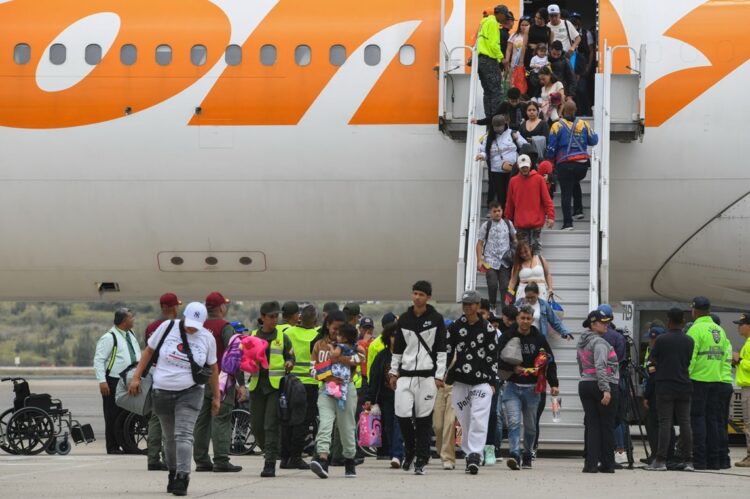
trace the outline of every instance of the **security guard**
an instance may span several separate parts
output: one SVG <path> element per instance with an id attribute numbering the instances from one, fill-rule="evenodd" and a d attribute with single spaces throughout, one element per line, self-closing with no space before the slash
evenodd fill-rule
<path id="1" fill-rule="evenodd" d="M 692 382 L 691 417 L 691 424 L 693 435 L 693 452 L 694 466 L 695 470 L 719 469 L 720 408 L 719 395 L 726 363 L 731 361 L 731 345 L 723 329 L 713 321 L 710 315 L 710 301 L 704 296 L 695 297 L 692 303 L 692 315 L 695 321 L 687 333 L 695 342 L 689 373 Z"/>
<path id="2" fill-rule="evenodd" d="M 290 328 L 298 325 L 300 321 L 300 308 L 297 302 L 293 301 L 287 301 L 282 305 L 281 310 L 282 321 L 279 325 L 280 331 L 286 332 Z"/>
<path id="3" fill-rule="evenodd" d="M 281 425 L 281 469 L 309 469 L 309 465 L 301 458 L 310 425 L 317 418 L 317 403 L 319 382 L 310 375 L 311 361 L 311 352 L 318 333 L 316 326 L 317 318 L 317 309 L 312 305 L 307 305 L 301 311 L 301 321 L 299 325 L 287 328 L 284 332 L 292 343 L 295 356 L 295 365 L 291 372 L 304 384 L 307 402 L 305 419 L 301 425 L 291 426 Z"/>
<path id="4" fill-rule="evenodd" d="M 231 433 L 231 414 L 234 407 L 236 392 L 235 387 L 228 388 L 218 414 L 212 418 L 211 411 L 213 396 L 211 388 L 207 383 L 202 407 L 195 424 L 193 453 L 196 466 L 196 472 L 239 472 L 243 468 L 229 462 L 229 456 Z M 208 313 L 208 318 L 203 325 L 215 337 L 218 364 L 220 369 L 223 354 L 231 339 L 236 332 L 233 326 L 224 319 L 227 312 L 227 305 L 231 302 L 218 291 L 214 291 L 207 296 L 205 302 Z M 244 373 L 238 370 L 235 376 L 239 384 L 240 396 L 244 399 Z M 210 441 L 213 445 L 213 463 L 208 451 Z"/>
<path id="5" fill-rule="evenodd" d="M 294 351 L 288 336 L 277 327 L 280 308 L 277 301 L 263 303 L 260 310 L 262 324 L 260 328 L 250 333 L 268 342 L 266 353 L 269 369 L 261 368 L 258 374 L 252 376 L 249 382 L 251 413 L 251 423 L 258 444 L 263 450 L 265 454 L 265 462 L 260 477 L 275 477 L 275 466 L 278 455 L 279 433 L 279 418 L 278 414 L 279 396 L 279 390 L 282 378 L 286 373 L 291 371 L 294 365 Z"/>
<path id="6" fill-rule="evenodd" d="M 747 456 L 742 460 L 734 464 L 738 467 L 750 467 L 750 312 L 744 312 L 734 323 L 738 325 L 738 331 L 745 341 L 739 353 L 733 353 L 733 362 L 736 367 L 736 382 L 741 390 L 741 398 L 743 411 L 744 433 L 746 438 Z"/>
<path id="7" fill-rule="evenodd" d="M 478 76 L 484 92 L 484 97 L 483 101 L 485 116 L 491 118 L 499 109 L 502 99 L 501 68 L 500 64 L 504 59 L 501 47 L 500 32 L 501 23 L 505 22 L 510 11 L 503 5 L 498 5 L 494 10 L 494 15 L 489 15 L 482 20 L 477 41 L 478 63 Z"/>

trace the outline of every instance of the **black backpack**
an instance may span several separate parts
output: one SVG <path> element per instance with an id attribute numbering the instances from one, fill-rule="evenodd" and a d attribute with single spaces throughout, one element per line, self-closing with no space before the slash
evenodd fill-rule
<path id="1" fill-rule="evenodd" d="M 282 379 L 279 409 L 279 417 L 282 424 L 293 426 L 302 424 L 305 418 L 307 407 L 307 398 L 304 384 L 295 376 L 291 374 L 288 374 Z M 281 404 L 282 396 L 285 398 L 285 404 Z"/>

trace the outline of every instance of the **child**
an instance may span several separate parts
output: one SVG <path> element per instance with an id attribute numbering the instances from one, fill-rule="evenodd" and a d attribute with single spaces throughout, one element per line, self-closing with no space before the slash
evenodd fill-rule
<path id="1" fill-rule="evenodd" d="M 347 398 L 348 388 L 351 378 L 351 366 L 339 362 L 331 364 L 331 378 L 325 384 L 325 393 L 337 399 L 339 407 L 343 411 Z M 333 356 L 351 357 L 353 362 L 360 362 L 356 347 L 357 337 L 357 332 L 356 328 L 341 328 L 337 336 L 337 345 L 333 352 Z"/>
<path id="2" fill-rule="evenodd" d="M 538 73 L 541 68 L 548 65 L 547 48 L 546 44 L 540 43 L 536 45 L 535 56 L 531 59 L 530 63 L 530 67 L 534 73 Z"/>

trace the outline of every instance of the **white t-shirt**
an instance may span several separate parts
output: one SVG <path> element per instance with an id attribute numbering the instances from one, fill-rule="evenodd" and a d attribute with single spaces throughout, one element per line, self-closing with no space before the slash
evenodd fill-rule
<path id="1" fill-rule="evenodd" d="M 560 40 L 563 46 L 563 51 L 567 52 L 570 48 L 572 44 L 579 35 L 579 33 L 570 21 L 562 20 L 556 27 L 549 23 L 546 25 L 552 30 L 552 38 L 553 42 L 556 40 Z"/>
<path id="2" fill-rule="evenodd" d="M 541 310 L 539 301 L 537 299 L 537 301 L 534 305 L 530 305 L 532 306 L 534 310 L 533 319 L 533 325 L 541 332 L 540 324 L 541 314 Z"/>
<path id="3" fill-rule="evenodd" d="M 535 55 L 530 61 L 530 66 L 533 70 L 533 71 L 538 73 L 541 67 L 548 65 L 548 56 L 540 57 Z"/>
<path id="4" fill-rule="evenodd" d="M 174 391 L 184 390 L 195 385 L 187 355 L 183 348 L 180 332 L 180 321 L 175 321 L 174 325 L 162 345 L 157 363 L 152 369 L 153 385 L 155 389 Z M 192 353 L 194 362 L 200 366 L 216 364 L 217 360 L 216 341 L 211 333 L 202 327 L 196 332 L 192 334 L 186 332 L 187 339 Z M 164 321 L 154 332 L 148 340 L 148 346 L 155 350 L 171 321 Z"/>

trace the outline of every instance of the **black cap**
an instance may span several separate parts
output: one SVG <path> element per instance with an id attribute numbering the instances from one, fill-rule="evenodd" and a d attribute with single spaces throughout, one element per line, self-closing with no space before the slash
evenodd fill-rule
<path id="1" fill-rule="evenodd" d="M 323 312 L 327 314 L 334 311 L 338 311 L 339 307 L 337 303 L 335 302 L 328 302 L 324 304 L 323 308 Z"/>
<path id="2" fill-rule="evenodd" d="M 500 14 L 502 14 L 507 16 L 509 13 L 509 9 L 504 5 L 497 5 L 494 9 L 494 13 L 495 15 Z"/>
<path id="3" fill-rule="evenodd" d="M 576 11 L 571 11 L 568 16 L 570 18 L 577 18 L 581 19 L 581 17 L 582 17 L 580 13 Z"/>
<path id="4" fill-rule="evenodd" d="M 280 310 L 280 304 L 276 301 L 272 301 L 270 302 L 266 302 L 261 305 L 260 310 L 261 315 L 278 314 Z"/>
<path id="5" fill-rule="evenodd" d="M 711 305 L 709 299 L 704 296 L 697 296 L 692 301 L 691 308 L 698 310 L 705 311 L 709 310 Z"/>
<path id="6" fill-rule="evenodd" d="M 353 317 L 353 316 L 357 316 L 361 314 L 360 306 L 359 304 L 352 302 L 345 304 L 343 311 L 346 314 Z"/>
<path id="7" fill-rule="evenodd" d="M 582 324 L 584 328 L 589 328 L 593 322 L 609 323 L 612 319 L 603 312 L 598 309 L 595 309 L 590 312 L 587 317 Z"/>
<path id="8" fill-rule="evenodd" d="M 506 21 L 511 20 L 509 21 L 513 21 L 515 20 L 514 13 L 513 15 L 512 11 L 508 11 L 506 15 Z"/>
<path id="9" fill-rule="evenodd" d="M 394 313 L 390 312 L 388 312 L 382 317 L 381 322 L 381 326 L 384 328 L 397 322 L 398 318 Z"/>
<path id="10" fill-rule="evenodd" d="M 750 312 L 745 312 L 740 315 L 740 316 L 738 320 L 732 322 L 735 324 L 742 325 L 750 325 Z"/>
<path id="11" fill-rule="evenodd" d="M 363 317 L 360 321 L 359 326 L 361 328 L 370 328 L 374 329 L 374 322 L 371 318 L 367 317 Z"/>
<path id="12" fill-rule="evenodd" d="M 288 316 L 298 313 L 300 310 L 298 303 L 294 301 L 286 301 L 281 308 L 281 310 L 283 315 Z"/>

